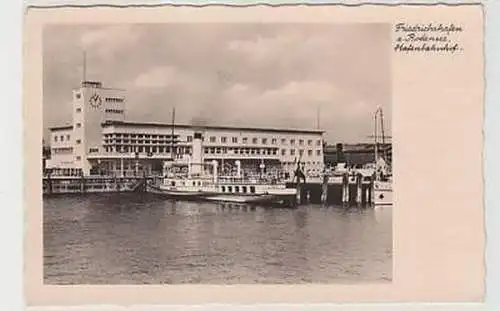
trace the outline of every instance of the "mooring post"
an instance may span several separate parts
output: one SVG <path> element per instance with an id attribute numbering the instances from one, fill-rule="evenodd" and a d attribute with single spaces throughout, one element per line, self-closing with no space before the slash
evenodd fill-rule
<path id="1" fill-rule="evenodd" d="M 296 200 L 297 204 L 301 204 L 301 191 L 300 182 L 298 181 L 296 185 Z"/>
<path id="2" fill-rule="evenodd" d="M 349 177 L 347 173 L 346 172 L 343 176 L 342 185 L 342 203 L 344 204 L 348 204 L 349 202 Z"/>
<path id="3" fill-rule="evenodd" d="M 80 189 L 81 193 L 84 193 L 85 191 L 85 178 L 83 172 L 84 171 L 80 171 Z"/>
<path id="4" fill-rule="evenodd" d="M 370 180 L 368 192 L 369 196 L 369 203 L 373 205 L 374 203 L 374 195 L 375 197 L 374 190 L 374 185 L 375 175 L 374 173 L 371 177 L 370 175 Z"/>
<path id="5" fill-rule="evenodd" d="M 359 205 L 363 204 L 362 203 L 362 196 L 363 192 L 362 181 L 362 174 L 360 173 L 359 172 L 356 176 L 356 186 L 357 184 L 356 191 L 356 203 Z"/>
<path id="6" fill-rule="evenodd" d="M 321 198 L 321 202 L 322 204 L 326 204 L 328 199 L 328 184 L 329 176 L 325 174 L 323 177 L 322 190 Z"/>

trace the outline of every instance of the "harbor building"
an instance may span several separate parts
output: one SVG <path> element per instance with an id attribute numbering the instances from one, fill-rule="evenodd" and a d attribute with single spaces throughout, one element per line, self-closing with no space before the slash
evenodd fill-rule
<path id="1" fill-rule="evenodd" d="M 207 125 L 177 124 L 173 117 L 172 124 L 136 122 L 126 121 L 126 90 L 104 87 L 101 82 L 83 81 L 78 89 L 74 90 L 71 105 L 73 111 L 71 124 L 50 128 L 50 158 L 46 162 L 46 169 L 54 176 L 104 175 L 113 176 L 136 176 L 140 174 L 154 175 L 160 174 L 167 163 L 187 164 L 199 161 L 206 163 L 217 161 L 221 171 L 230 170 L 237 164 L 245 171 L 251 173 L 265 172 L 273 175 L 277 171 L 293 174 L 299 160 L 305 173 L 312 176 L 321 174 L 324 167 L 323 142 L 323 131 L 316 129 L 295 129 L 239 127 Z M 193 154 L 202 154 L 201 159 L 193 159 Z M 193 148 L 201 148 L 200 152 L 193 152 Z"/>

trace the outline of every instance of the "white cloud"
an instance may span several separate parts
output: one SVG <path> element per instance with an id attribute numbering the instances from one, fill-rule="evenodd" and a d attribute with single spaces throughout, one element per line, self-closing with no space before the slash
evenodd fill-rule
<path id="1" fill-rule="evenodd" d="M 114 25 L 106 27 L 87 31 L 83 33 L 80 38 L 80 43 L 83 49 L 90 53 L 95 53 L 104 58 L 112 57 L 117 50 L 125 48 L 137 42 L 139 35 L 134 31 L 132 26 L 122 25 Z"/>
<path id="2" fill-rule="evenodd" d="M 247 54 L 252 59 L 256 61 L 263 60 L 269 58 L 278 57 L 283 52 L 298 45 L 300 42 L 300 36 L 294 35 L 281 35 L 283 36 L 269 37 L 258 36 L 256 40 L 238 40 L 230 41 L 227 46 L 229 50 Z"/>
<path id="3" fill-rule="evenodd" d="M 165 87 L 174 83 L 176 79 L 176 74 L 177 72 L 175 68 L 170 66 L 164 66 L 160 67 L 153 68 L 141 74 L 136 78 L 134 82 L 134 86 L 138 87 L 147 88 L 160 88 Z"/>

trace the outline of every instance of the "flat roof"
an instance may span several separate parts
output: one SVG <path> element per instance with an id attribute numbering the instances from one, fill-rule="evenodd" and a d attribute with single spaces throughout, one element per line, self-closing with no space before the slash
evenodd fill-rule
<path id="1" fill-rule="evenodd" d="M 73 126 L 71 125 L 64 125 L 66 126 L 61 126 L 51 127 L 50 130 L 53 131 L 65 130 L 69 130 L 73 129 Z"/>
<path id="2" fill-rule="evenodd" d="M 198 128 L 212 130 L 235 130 L 255 132 L 266 132 L 289 133 L 297 133 L 318 134 L 322 134 L 326 131 L 317 129 L 318 130 L 310 129 L 294 129 L 272 128 L 243 127 L 229 126 L 223 126 L 205 125 L 201 126 L 188 124 L 175 124 L 175 128 Z M 135 126 L 139 127 L 160 128 L 171 128 L 172 124 L 166 123 L 133 122 L 113 121 L 110 121 L 102 123 L 102 127 L 113 126 Z"/>

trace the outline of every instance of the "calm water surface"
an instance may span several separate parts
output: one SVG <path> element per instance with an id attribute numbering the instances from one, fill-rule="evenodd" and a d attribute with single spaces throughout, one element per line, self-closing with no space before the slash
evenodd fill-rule
<path id="1" fill-rule="evenodd" d="M 368 209 L 312 206 L 304 206 L 294 209 L 252 208 L 225 204 L 174 202 L 145 194 L 100 194 L 83 196 L 63 196 L 44 199 L 44 278 L 46 284 L 128 284 L 201 283 L 235 284 L 250 283 L 335 283 L 390 282 L 392 278 L 392 208 Z"/>

